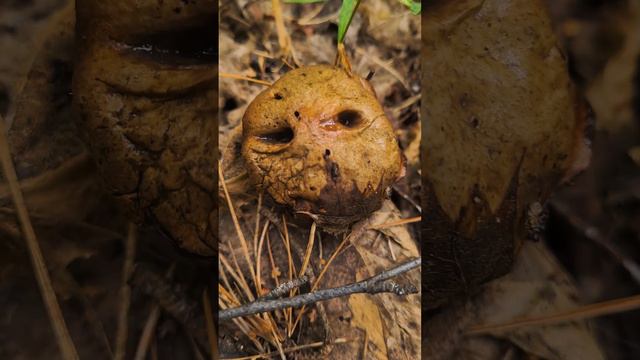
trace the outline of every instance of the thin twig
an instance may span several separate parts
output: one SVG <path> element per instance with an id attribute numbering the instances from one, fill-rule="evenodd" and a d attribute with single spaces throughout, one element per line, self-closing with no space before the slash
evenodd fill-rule
<path id="1" fill-rule="evenodd" d="M 271 276 L 277 287 L 280 283 L 279 278 L 280 273 L 280 269 L 277 266 L 274 258 L 270 240 L 270 235 L 268 231 L 266 234 L 267 243 L 267 247 L 269 258 L 271 270 Z"/>
<path id="2" fill-rule="evenodd" d="M 256 211 L 256 219 L 254 232 L 253 245 L 254 256 L 257 256 L 258 252 L 258 242 L 260 230 L 260 220 L 261 222 L 260 214 L 260 210 L 262 206 L 263 194 L 261 191 L 258 196 L 258 203 Z M 259 287 L 256 288 L 259 290 Z M 256 263 L 257 265 L 257 261 L 256 259 Z M 258 292 L 258 296 L 260 295 Z"/>
<path id="3" fill-rule="evenodd" d="M 251 326 L 248 322 L 249 318 L 234 318 L 233 321 L 241 332 L 250 339 L 256 348 L 260 351 L 264 351 L 262 344 L 258 340 L 256 334 L 257 332 L 251 329 L 250 330 Z M 219 309 L 225 309 L 229 307 L 228 304 L 230 303 L 235 304 L 239 304 L 233 293 L 228 290 L 220 283 L 218 288 L 219 296 L 218 301 Z M 229 281 L 225 278 L 223 281 L 226 283 Z M 224 273 L 222 270 L 220 273 L 222 276 Z"/>
<path id="4" fill-rule="evenodd" d="M 203 346 L 209 344 L 206 338 L 205 327 L 202 311 L 199 305 L 181 293 L 178 293 L 164 278 L 141 266 L 137 265 L 130 279 L 130 283 L 142 292 L 154 298 L 163 309 L 182 324 L 194 337 Z"/>
<path id="5" fill-rule="evenodd" d="M 356 52 L 362 56 L 371 60 L 375 64 L 383 68 L 399 81 L 405 88 L 405 89 L 409 89 L 409 87 L 406 79 L 392 66 L 393 60 L 386 61 L 379 58 L 371 54 L 360 48 L 355 48 Z"/>
<path id="6" fill-rule="evenodd" d="M 309 281 L 308 277 L 304 276 L 291 280 L 281 284 L 272 290 L 267 294 L 259 300 L 271 300 L 279 298 L 283 296 L 291 290 L 302 286 L 308 283 Z"/>
<path id="7" fill-rule="evenodd" d="M 20 188 L 27 197 L 31 194 L 49 190 L 51 189 L 51 184 L 56 184 L 74 181 L 78 173 L 85 174 L 90 168 L 94 166 L 92 161 L 87 152 L 83 152 L 65 161 L 57 167 L 53 169 L 23 180 L 19 182 Z M 0 184 L 0 202 L 4 202 L 12 196 L 8 185 Z M 31 213 L 31 219 L 37 219 L 38 215 Z"/>
<path id="8" fill-rule="evenodd" d="M 270 316 L 266 318 L 254 317 L 232 319 L 236 325 L 253 343 L 259 351 L 265 351 L 256 336 L 260 336 L 271 342 L 275 346 L 279 346 L 279 339 L 273 336 L 274 333 L 271 329 L 273 320 Z M 237 283 L 239 277 L 234 274 L 234 269 L 230 268 L 224 261 L 224 255 L 220 254 L 219 260 L 220 278 L 223 282 L 218 284 L 218 290 L 219 294 L 218 299 L 219 308 L 224 309 L 234 306 L 239 306 L 241 303 L 235 293 L 231 291 L 232 288 L 226 273 L 229 272 Z"/>
<path id="9" fill-rule="evenodd" d="M 115 349 L 114 360 L 121 360 L 125 358 L 126 354 L 126 348 L 128 333 L 128 324 L 131 295 L 131 290 L 128 281 L 133 270 L 137 237 L 137 229 L 135 224 L 129 222 L 128 233 L 125 246 L 125 256 L 122 273 L 120 293 L 120 303 L 116 336 L 115 343 Z"/>
<path id="10" fill-rule="evenodd" d="M 393 187 L 392 185 L 392 189 L 403 198 L 413 206 L 414 206 L 419 213 L 422 213 L 422 207 L 416 202 L 407 194 L 400 190 L 398 186 L 394 185 Z"/>
<path id="11" fill-rule="evenodd" d="M 254 54 L 258 56 L 270 59 L 274 59 L 274 56 L 267 52 L 255 49 L 251 51 Z"/>
<path id="12" fill-rule="evenodd" d="M 154 339 L 152 343 L 150 354 L 152 360 L 158 360 L 158 350 L 157 341 L 154 337 Z"/>
<path id="13" fill-rule="evenodd" d="M 404 219 L 400 219 L 381 224 L 373 225 L 369 226 L 368 230 L 369 229 L 374 230 L 378 230 L 382 229 L 401 225 L 418 222 L 421 221 L 421 216 L 417 216 L 415 217 Z"/>
<path id="14" fill-rule="evenodd" d="M 302 277 L 304 275 L 310 260 L 315 238 L 316 228 L 317 224 L 313 221 L 310 231 L 307 246 L 303 260 L 303 263 L 300 269 L 298 277 Z"/>
<path id="15" fill-rule="evenodd" d="M 213 314 L 209 292 L 205 290 L 203 293 L 203 299 L 202 299 L 207 328 L 207 333 L 210 346 L 211 360 L 217 360 L 219 357 L 218 351 L 216 330 L 214 322 Z"/>
<path id="16" fill-rule="evenodd" d="M 283 353 L 289 353 L 307 349 L 315 348 L 332 345 L 343 344 L 348 342 L 349 340 L 343 338 L 339 338 L 329 343 L 321 342 L 317 342 L 309 344 L 290 347 L 290 348 L 283 349 Z M 280 354 L 279 352 L 271 352 L 265 354 L 253 355 L 242 357 L 228 358 L 224 358 L 220 360 L 257 360 L 263 358 L 270 358 L 276 356 Z"/>
<path id="17" fill-rule="evenodd" d="M 151 342 L 154 336 L 154 331 L 156 327 L 161 314 L 161 308 L 157 303 L 153 303 L 151 311 L 146 322 L 140 339 L 135 353 L 134 360 L 142 360 L 146 359 L 148 349 Z"/>
<path id="18" fill-rule="evenodd" d="M 334 64 L 334 66 L 339 67 L 341 67 L 350 74 L 352 73 L 352 69 L 344 43 L 338 43 L 337 48 L 336 58 Z"/>
<path id="19" fill-rule="evenodd" d="M 270 222 L 267 218 L 263 227 L 258 246 L 256 253 L 256 291 L 259 297 L 260 295 L 261 297 L 263 288 L 262 284 L 261 269 L 261 263 L 262 251 L 266 234 L 269 228 Z"/>
<path id="20" fill-rule="evenodd" d="M 226 78 L 238 80 L 242 80 L 251 82 L 267 86 L 271 86 L 272 85 L 270 82 L 253 78 L 246 76 L 238 74 L 235 74 L 220 72 L 219 75 L 222 78 Z"/>
<path id="21" fill-rule="evenodd" d="M 280 1 L 278 0 L 272 0 L 272 8 L 273 14 L 275 21 L 278 41 L 281 51 L 285 52 L 289 50 L 290 41 L 284 22 Z"/>
<path id="22" fill-rule="evenodd" d="M 249 287 L 243 277 L 241 271 L 238 275 L 231 265 L 230 265 L 224 254 L 220 253 L 219 258 L 223 267 L 219 267 L 221 272 L 225 269 L 227 270 L 236 283 L 240 285 L 244 292 L 247 297 L 251 302 L 254 298 L 250 291 Z M 235 253 L 231 252 L 232 258 Z M 228 288 L 231 289 L 231 287 Z"/>
<path id="23" fill-rule="evenodd" d="M 241 247 L 245 260 L 247 263 L 254 284 L 256 284 L 256 276 L 254 267 L 250 257 L 247 241 L 241 228 L 235 209 L 233 202 L 231 198 L 224 180 L 224 173 L 222 169 L 222 164 L 220 161 L 218 164 L 218 170 L 219 178 L 221 182 L 223 189 L 226 201 L 233 221 L 236 232 L 240 241 Z M 241 272 L 239 266 L 238 268 L 239 272 Z"/>
<path id="24" fill-rule="evenodd" d="M 202 354 L 200 349 L 196 343 L 196 342 L 191 334 L 187 332 L 186 335 L 187 338 L 191 347 L 195 360 L 205 360 L 204 356 Z"/>
<path id="25" fill-rule="evenodd" d="M 315 17 L 314 13 L 310 15 L 314 15 L 313 17 L 305 17 L 298 20 L 298 25 L 304 26 L 308 26 L 319 25 L 321 24 L 338 18 L 339 12 L 339 10 L 336 12 L 319 17 Z"/>
<path id="26" fill-rule="evenodd" d="M 266 219 L 260 239 L 257 248 L 255 258 L 256 256 L 256 290 L 257 296 L 261 296 L 263 287 L 261 281 L 261 257 L 262 249 L 266 235 L 269 229 L 270 221 Z M 276 330 L 277 329 L 277 325 L 275 320 L 271 314 L 263 314 L 263 318 L 269 325 L 272 331 L 273 337 L 273 344 L 274 342 L 280 351 L 281 346 L 280 343 L 280 339 Z"/>
<path id="27" fill-rule="evenodd" d="M 299 19 L 295 20 L 292 21 L 294 21 L 299 25 L 309 25 L 308 21 L 312 20 L 321 13 L 325 5 L 326 4 L 319 4 L 321 5 L 317 6 L 308 13 L 304 15 L 302 15 Z"/>
<path id="28" fill-rule="evenodd" d="M 368 279 L 340 287 L 325 289 L 289 298 L 273 300 L 259 300 L 239 307 L 223 310 L 219 312 L 219 318 L 221 321 L 231 319 L 237 317 L 272 311 L 287 308 L 297 307 L 335 298 L 349 295 L 357 293 L 365 293 L 374 294 L 382 292 L 392 292 L 398 295 L 405 295 L 417 292 L 416 288 L 412 286 L 402 287 L 395 283 L 387 280 L 420 266 L 421 262 L 421 258 L 417 258 L 390 269 L 382 272 Z"/>
<path id="29" fill-rule="evenodd" d="M 364 341 L 362 342 L 364 343 L 362 355 L 362 360 L 366 360 L 367 353 L 368 347 L 368 331 L 365 329 Z"/>
<path id="30" fill-rule="evenodd" d="M 284 242 L 285 248 L 287 252 L 288 268 L 289 281 L 293 280 L 294 274 L 296 273 L 295 266 L 293 262 L 291 250 L 291 244 L 289 235 L 288 226 L 285 215 L 283 213 L 282 217 L 283 221 L 283 229 L 284 229 L 282 238 Z"/>
<path id="31" fill-rule="evenodd" d="M 390 237 L 387 237 L 387 242 L 389 250 L 390 253 L 393 261 L 395 261 L 397 260 L 394 252 L 393 249 L 392 241 L 391 241 Z"/>
<path id="32" fill-rule="evenodd" d="M 575 229 L 579 230 L 585 238 L 590 240 L 606 250 L 609 254 L 625 268 L 637 284 L 640 284 L 640 265 L 630 257 L 625 254 L 611 241 L 607 239 L 598 228 L 589 224 L 581 218 L 572 213 L 570 209 L 565 205 L 558 202 L 553 202 L 552 205 Z"/>
<path id="33" fill-rule="evenodd" d="M 394 114 L 397 118 L 401 111 L 411 106 L 417 102 L 421 100 L 421 94 L 417 94 L 409 98 L 398 105 L 392 108 L 391 111 Z"/>
<path id="34" fill-rule="evenodd" d="M 156 302 L 154 302 L 151 310 L 144 327 L 135 353 L 134 360 L 145 360 L 147 357 L 147 353 L 151 343 L 154 337 L 154 333 L 161 314 L 161 310 L 160 305 Z M 167 271 L 165 275 L 166 279 L 171 279 L 172 276 L 175 269 L 175 264 L 172 264 Z"/>
<path id="35" fill-rule="evenodd" d="M 284 234 L 283 239 L 285 247 L 287 251 L 288 275 L 288 281 L 292 282 L 295 271 L 291 251 L 291 245 L 290 243 L 288 227 L 285 215 L 282 215 Z M 287 326 L 287 334 L 291 334 L 293 327 L 293 309 L 288 307 L 285 311 L 285 315 Z M 290 296 L 294 296 L 294 292 L 290 292 Z"/>
<path id="36" fill-rule="evenodd" d="M 15 169 L 11 157 L 10 149 L 7 136 L 5 121 L 0 114 L 0 158 L 4 175 L 9 185 L 12 195 L 13 202 L 16 209 L 22 232 L 28 247 L 34 271 L 47 312 L 59 347 L 63 358 L 66 360 L 71 359 L 78 359 L 78 355 L 68 330 L 54 290 L 51 281 L 36 235 L 31 222 L 19 184 Z"/>
<path id="37" fill-rule="evenodd" d="M 101 342 L 104 347 L 104 354 L 110 359 L 112 359 L 114 355 L 111 345 L 110 340 L 107 335 L 103 324 L 96 310 L 94 309 L 93 305 L 73 275 L 65 268 L 59 268 L 55 270 L 51 274 L 54 283 L 61 284 L 64 288 L 68 288 L 69 295 L 78 299 L 82 305 L 87 322 L 97 339 Z M 19 230 L 15 230 L 18 231 L 17 238 L 21 240 Z"/>
<path id="38" fill-rule="evenodd" d="M 327 261 L 325 265 L 321 270 L 319 274 L 316 278 L 311 289 L 311 292 L 315 291 L 318 287 L 324 275 L 334 260 L 341 252 L 346 244 L 350 242 L 359 238 L 363 234 L 366 229 L 365 225 L 366 223 L 365 221 L 361 221 L 354 225 L 349 235 L 345 236 L 338 246 L 334 251 Z M 294 323 L 293 329 L 297 328 L 297 325 L 301 320 L 305 312 L 306 306 L 303 306 L 299 312 Z"/>
<path id="39" fill-rule="evenodd" d="M 60 23 L 66 19 L 74 17 L 75 6 L 75 2 L 69 1 L 64 6 L 50 15 L 43 30 L 35 32 L 31 47 L 33 50 L 25 61 L 22 61 L 21 66 L 19 70 L 22 76 L 18 77 L 18 79 L 14 84 L 12 92 L 16 98 L 9 102 L 9 106 L 6 112 L 6 125 L 10 128 L 12 125 L 19 106 L 20 95 L 22 95 L 30 79 L 30 75 L 36 64 L 36 60 L 38 60 L 47 41 L 53 31 L 59 31 Z M 1 122 L 4 126 L 4 121 Z"/>
<path id="40" fill-rule="evenodd" d="M 501 324 L 482 325 L 471 327 L 466 335 L 478 335 L 509 331 L 528 326 L 545 325 L 550 325 L 592 318 L 610 314 L 619 313 L 636 309 L 640 309 L 640 294 L 635 296 L 592 304 L 561 312 L 554 314 L 537 317 L 527 317 L 513 320 L 507 323 Z"/>
<path id="41" fill-rule="evenodd" d="M 321 233 L 318 233 L 318 241 L 319 255 L 318 259 L 320 264 L 322 264 L 324 261 L 323 254 L 323 250 L 322 237 Z"/>
<path id="42" fill-rule="evenodd" d="M 286 64 L 291 67 L 286 61 L 287 53 L 290 54 L 293 61 L 297 66 L 301 65 L 298 60 L 289 34 L 287 31 L 284 21 L 284 17 L 282 13 L 282 9 L 281 5 L 280 0 L 271 0 L 273 13 L 274 18 L 275 22 L 279 46 L 282 54 L 284 58 L 283 61 Z"/>

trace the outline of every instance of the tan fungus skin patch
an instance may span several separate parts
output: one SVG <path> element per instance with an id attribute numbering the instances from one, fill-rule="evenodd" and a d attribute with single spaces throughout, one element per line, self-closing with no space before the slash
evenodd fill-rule
<path id="1" fill-rule="evenodd" d="M 402 157 L 392 126 L 369 83 L 358 76 L 349 74 L 344 70 L 327 65 L 317 65 L 298 68 L 287 73 L 270 87 L 258 95 L 248 107 L 243 119 L 243 142 L 242 153 L 252 179 L 258 187 L 266 191 L 279 203 L 289 205 L 297 212 L 309 214 L 321 227 L 331 231 L 344 231 L 351 224 L 365 217 L 379 208 L 385 195 L 385 190 L 401 176 L 404 168 Z"/>

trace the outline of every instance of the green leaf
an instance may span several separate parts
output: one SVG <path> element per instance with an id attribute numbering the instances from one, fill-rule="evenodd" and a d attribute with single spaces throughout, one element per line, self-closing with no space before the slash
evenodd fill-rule
<path id="1" fill-rule="evenodd" d="M 284 3 L 295 4 L 309 4 L 323 2 L 327 0 L 284 0 Z"/>
<path id="2" fill-rule="evenodd" d="M 343 43 L 344 37 L 359 4 L 361 0 L 343 0 L 339 13 L 338 34 L 338 38 L 337 36 L 338 43 Z"/>
<path id="3" fill-rule="evenodd" d="M 399 0 L 402 4 L 408 7 L 411 12 L 415 15 L 419 15 L 421 12 L 421 2 L 415 2 L 412 0 Z"/>

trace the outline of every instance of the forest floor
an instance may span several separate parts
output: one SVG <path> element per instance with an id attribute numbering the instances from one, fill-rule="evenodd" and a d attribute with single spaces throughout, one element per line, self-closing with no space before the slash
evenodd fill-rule
<path id="1" fill-rule="evenodd" d="M 640 6 L 636 1 L 565 1 L 548 1 L 556 30 L 567 51 L 572 76 L 592 106 L 596 120 L 591 166 L 570 185 L 559 191 L 551 201 L 551 214 L 547 228 L 546 240 L 562 264 L 576 281 L 583 303 L 590 303 L 640 294 L 640 274 L 638 264 L 640 260 Z M 636 359 L 640 353 L 640 312 L 634 311 L 595 319 L 592 324 L 607 357 L 611 359 Z"/>

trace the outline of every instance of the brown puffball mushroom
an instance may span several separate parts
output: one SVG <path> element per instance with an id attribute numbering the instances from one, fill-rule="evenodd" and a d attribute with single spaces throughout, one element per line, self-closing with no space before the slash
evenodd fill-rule
<path id="1" fill-rule="evenodd" d="M 424 92 L 421 114 L 426 118 L 422 141 L 424 161 L 422 165 L 424 219 L 422 226 L 425 267 L 423 273 L 423 306 L 430 308 L 445 306 L 455 297 L 472 295 L 481 290 L 484 283 L 508 273 L 524 241 L 538 236 L 542 205 L 559 185 L 586 167 L 590 159 L 589 138 L 590 118 L 587 106 L 575 90 L 567 66 L 566 58 L 558 44 L 543 0 L 462 0 L 454 2 L 434 2 L 426 12 L 422 36 L 424 49 L 429 53 L 422 61 Z"/>
<path id="2" fill-rule="evenodd" d="M 404 173 L 403 159 L 390 122 L 369 83 L 365 80 L 342 69 L 326 65 L 305 66 L 290 71 L 256 97 L 248 107 L 243 118 L 243 135 L 242 154 L 253 182 L 262 190 L 268 192 L 276 202 L 290 206 L 295 212 L 307 214 L 321 227 L 328 231 L 339 232 L 348 229 L 349 225 L 365 217 L 380 207 L 388 188 Z"/>
<path id="3" fill-rule="evenodd" d="M 77 52 L 73 84 L 74 104 L 78 124 L 106 186 L 127 210 L 133 220 L 155 226 L 188 252 L 206 256 L 216 255 L 217 247 L 216 160 L 217 138 L 216 107 L 217 61 L 214 23 L 216 11 L 213 0 L 194 2 L 171 0 L 161 2 L 150 0 L 115 0 L 111 1 L 77 0 Z"/>

